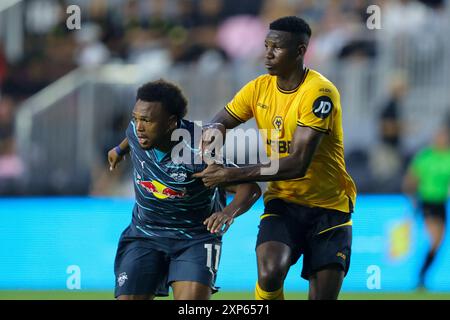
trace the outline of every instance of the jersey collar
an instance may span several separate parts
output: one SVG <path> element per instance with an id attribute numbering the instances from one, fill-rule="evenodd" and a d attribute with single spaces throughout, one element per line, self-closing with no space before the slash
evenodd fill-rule
<path id="1" fill-rule="evenodd" d="M 277 89 L 282 93 L 287 94 L 291 94 L 296 92 L 304 82 L 309 72 L 309 69 L 305 67 L 304 68 L 304 73 L 303 77 L 301 81 L 297 87 L 291 90 L 285 90 L 279 87 L 277 81 L 276 83 Z"/>

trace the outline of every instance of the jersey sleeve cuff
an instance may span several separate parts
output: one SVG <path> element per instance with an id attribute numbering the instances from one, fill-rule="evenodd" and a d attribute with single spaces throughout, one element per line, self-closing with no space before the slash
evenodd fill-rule
<path id="1" fill-rule="evenodd" d="M 230 109 L 228 105 L 226 105 L 225 108 L 226 111 L 234 118 L 238 121 L 242 123 L 247 122 L 243 120 L 238 116 Z"/>
<path id="2" fill-rule="evenodd" d="M 332 131 L 329 129 L 322 128 L 317 126 L 307 125 L 299 121 L 297 121 L 297 125 L 303 127 L 309 127 L 313 129 L 322 133 L 328 134 Z"/>

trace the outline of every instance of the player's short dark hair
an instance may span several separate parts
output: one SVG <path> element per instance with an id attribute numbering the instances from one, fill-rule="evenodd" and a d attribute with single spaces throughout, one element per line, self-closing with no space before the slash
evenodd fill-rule
<path id="1" fill-rule="evenodd" d="M 309 25 L 306 21 L 301 18 L 294 16 L 287 16 L 278 19 L 269 24 L 269 29 L 271 30 L 278 31 L 282 31 L 289 32 L 298 36 L 299 36 L 306 41 L 311 37 L 311 30 Z"/>
<path id="2" fill-rule="evenodd" d="M 183 94 L 182 90 L 176 85 L 161 79 L 160 80 L 149 82 L 143 85 L 138 89 L 137 94 L 136 100 L 140 100 L 148 102 L 160 102 L 167 112 L 172 115 L 176 115 L 178 119 L 183 119 L 187 112 L 187 100 Z"/>

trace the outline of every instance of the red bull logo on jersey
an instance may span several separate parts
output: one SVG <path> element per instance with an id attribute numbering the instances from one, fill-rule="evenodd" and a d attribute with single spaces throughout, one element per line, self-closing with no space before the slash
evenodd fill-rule
<path id="1" fill-rule="evenodd" d="M 156 198 L 161 199 L 165 199 L 169 198 L 172 199 L 177 198 L 181 198 L 185 196 L 186 192 L 185 190 L 179 191 L 173 189 L 166 186 L 158 181 L 154 180 L 150 181 L 143 181 L 139 179 L 137 179 L 137 183 L 147 191 L 153 194 Z"/>

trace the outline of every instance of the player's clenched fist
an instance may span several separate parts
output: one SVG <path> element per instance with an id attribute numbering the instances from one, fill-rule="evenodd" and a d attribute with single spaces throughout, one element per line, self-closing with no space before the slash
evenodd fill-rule
<path id="1" fill-rule="evenodd" d="M 115 168 L 118 164 L 124 157 L 123 155 L 119 155 L 115 148 L 112 148 L 108 153 L 108 161 L 110 165 L 110 171 L 114 170 Z"/>
<path id="2" fill-rule="evenodd" d="M 226 133 L 226 129 L 224 125 L 220 123 L 213 123 L 202 126 L 202 135 L 199 147 L 202 153 L 203 159 L 207 164 L 215 163 L 211 158 L 214 149 L 219 150 L 224 143 Z"/>
<path id="3" fill-rule="evenodd" d="M 194 178 L 201 178 L 205 186 L 209 188 L 213 188 L 219 186 L 219 185 L 228 183 L 230 174 L 229 170 L 222 165 L 218 164 L 210 164 L 201 172 L 196 173 L 191 176 Z"/>

